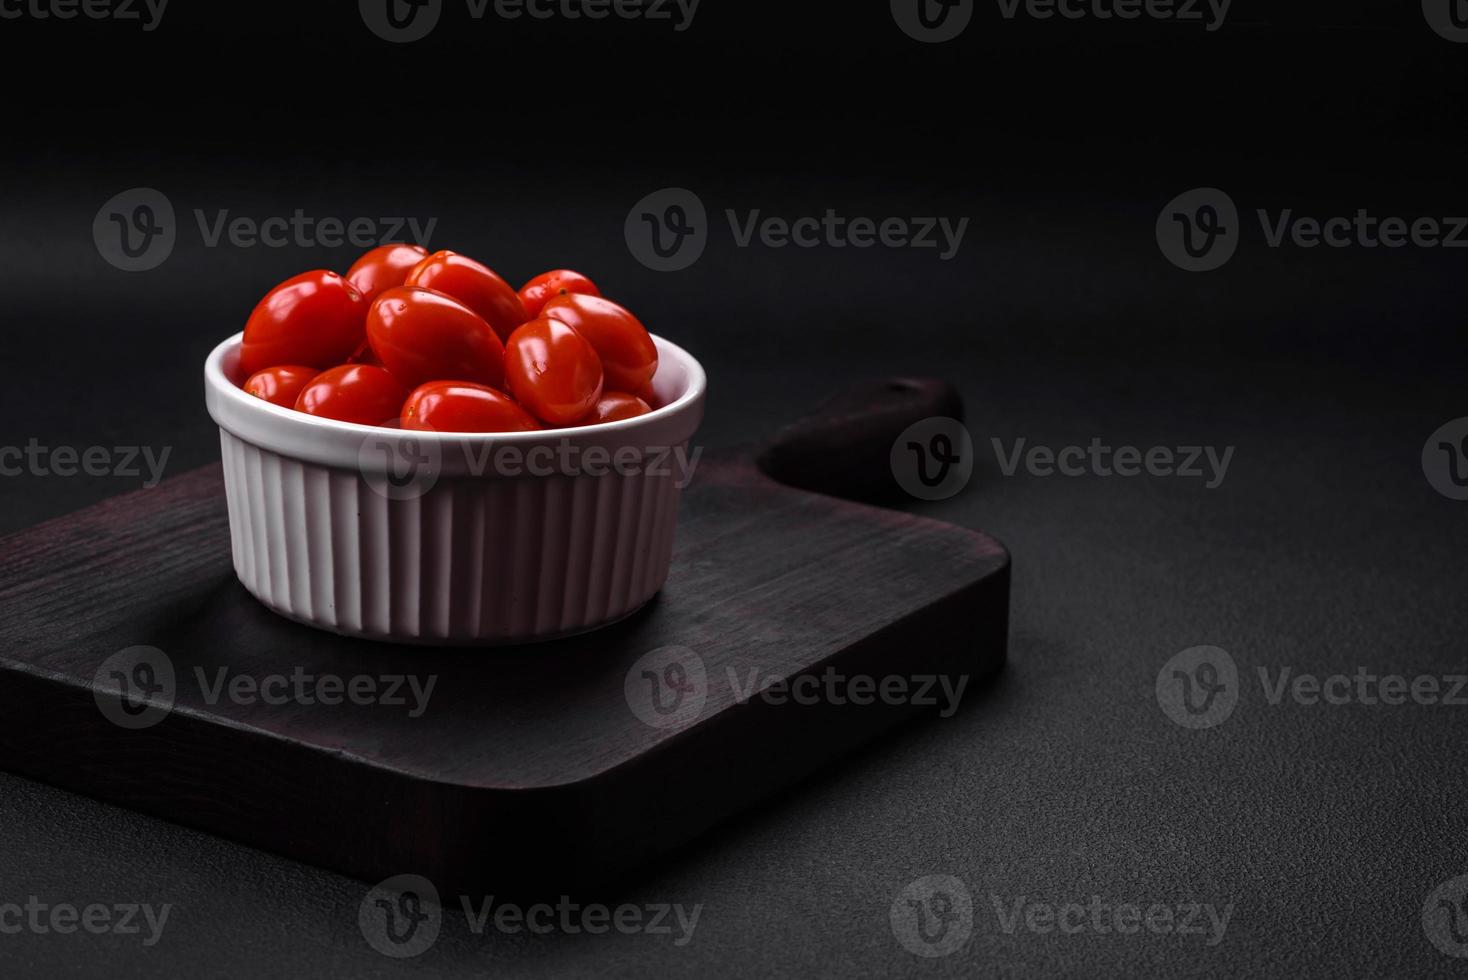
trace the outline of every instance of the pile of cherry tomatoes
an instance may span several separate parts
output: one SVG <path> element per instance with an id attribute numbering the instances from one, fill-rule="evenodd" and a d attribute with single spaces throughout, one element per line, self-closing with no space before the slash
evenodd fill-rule
<path id="1" fill-rule="evenodd" d="M 394 243 L 368 251 L 343 276 L 325 269 L 307 272 L 280 283 L 260 301 L 245 326 L 240 357 L 244 390 L 273 404 L 339 421 L 443 432 L 511 432 L 585 425 L 630 418 L 652 411 L 651 381 L 658 364 L 656 346 L 638 318 L 603 296 L 591 280 L 572 270 L 555 270 L 535 277 L 517 291 L 490 268 L 462 254 Z"/>

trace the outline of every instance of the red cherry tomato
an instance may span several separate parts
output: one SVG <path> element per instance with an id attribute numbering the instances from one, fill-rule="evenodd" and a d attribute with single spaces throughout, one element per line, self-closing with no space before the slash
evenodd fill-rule
<path id="1" fill-rule="evenodd" d="M 416 386 L 434 380 L 461 380 L 499 387 L 503 381 L 504 346 L 492 328 L 470 308 L 451 297 L 428 289 L 407 286 L 384 291 L 372 304 L 367 319 L 367 336 L 372 349 L 383 365 L 405 385 Z"/>
<path id="2" fill-rule="evenodd" d="M 408 273 L 429 254 L 426 249 L 417 245 L 395 243 L 380 246 L 365 253 L 350 268 L 346 277 L 369 303 L 385 290 L 403 285 Z"/>
<path id="3" fill-rule="evenodd" d="M 646 414 L 652 410 L 646 401 L 637 396 L 622 392 L 605 392 L 581 424 L 587 425 L 624 420 Z"/>
<path id="4" fill-rule="evenodd" d="M 544 273 L 535 277 L 521 287 L 518 292 L 528 318 L 540 317 L 545 303 L 558 296 L 570 293 L 600 296 L 600 291 L 589 278 L 572 270 L 562 269 Z"/>
<path id="5" fill-rule="evenodd" d="M 409 273 L 404 285 L 432 289 L 451 296 L 483 318 L 503 342 L 521 324 L 529 320 L 519 296 L 504 279 L 487 267 L 468 257 L 449 251 L 439 251 L 422 260 Z"/>
<path id="6" fill-rule="evenodd" d="M 541 420 L 553 426 L 570 426 L 581 420 L 595 405 L 603 390 L 603 370 L 595 350 L 587 340 L 566 324 L 546 318 L 537 318 L 519 327 L 508 340 L 505 356 L 505 377 L 509 391 L 520 404 Z"/>
<path id="7" fill-rule="evenodd" d="M 411 393 L 403 406 L 402 427 L 409 430 L 451 432 L 510 432 L 539 430 L 541 426 L 538 421 L 506 395 L 490 387 L 466 382 L 438 381 L 421 385 Z"/>
<path id="8" fill-rule="evenodd" d="M 301 390 L 320 373 L 317 368 L 295 365 L 269 367 L 251 375 L 241 386 L 246 392 L 281 407 L 293 408 Z"/>
<path id="9" fill-rule="evenodd" d="M 301 390 L 294 407 L 299 411 L 315 416 L 367 425 L 378 425 L 398 419 L 407 391 L 387 370 L 376 366 L 347 364 L 332 368 L 320 373 Z"/>
<path id="10" fill-rule="evenodd" d="M 607 387 L 619 391 L 636 391 L 651 379 L 656 370 L 658 359 L 657 350 L 648 332 L 637 318 L 618 304 L 597 296 L 569 293 L 548 300 L 541 315 L 570 325 L 591 344 L 602 361 Z"/>
<path id="11" fill-rule="evenodd" d="M 249 375 L 269 367 L 286 364 L 325 368 L 344 362 L 362 342 L 368 305 L 358 291 L 341 275 L 325 270 L 314 270 L 291 278 L 271 289 L 255 308 L 245 326 L 240 357 L 241 370 Z"/>

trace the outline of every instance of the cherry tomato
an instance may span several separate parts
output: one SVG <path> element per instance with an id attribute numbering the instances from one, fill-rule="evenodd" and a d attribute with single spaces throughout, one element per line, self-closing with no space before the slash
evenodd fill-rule
<path id="1" fill-rule="evenodd" d="M 283 363 L 324 369 L 345 361 L 363 340 L 367 304 L 359 292 L 341 275 L 325 270 L 314 270 L 291 278 L 271 289 L 254 309 L 245 325 L 239 365 L 247 375 Z"/>
<path id="2" fill-rule="evenodd" d="M 251 375 L 241 386 L 246 392 L 281 407 L 293 408 L 301 390 L 320 373 L 317 368 L 295 365 L 269 367 Z"/>
<path id="3" fill-rule="evenodd" d="M 426 249 L 417 245 L 395 243 L 380 246 L 365 253 L 350 268 L 346 277 L 369 303 L 385 290 L 403 285 L 408 274 L 428 253 Z"/>
<path id="4" fill-rule="evenodd" d="M 519 295 L 528 318 L 540 317 L 545 303 L 558 296 L 570 293 L 600 296 L 600 291 L 589 278 L 572 270 L 562 269 L 544 273 L 535 277 L 520 288 Z"/>
<path id="5" fill-rule="evenodd" d="M 622 392 L 605 392 L 588 415 L 583 419 L 581 424 L 586 425 L 624 420 L 646 414 L 652 410 L 646 401 L 637 396 Z"/>
<path id="6" fill-rule="evenodd" d="M 376 366 L 346 364 L 323 371 L 301 390 L 294 407 L 299 411 L 315 416 L 367 425 L 378 425 L 398 419 L 407 391 L 387 370 Z"/>
<path id="7" fill-rule="evenodd" d="M 540 430 L 538 421 L 506 395 L 490 387 L 467 382 L 437 381 L 421 385 L 409 395 L 402 412 L 402 427 L 409 430 L 451 432 L 507 432 Z"/>
<path id="8" fill-rule="evenodd" d="M 578 422 L 595 406 L 603 390 L 602 366 L 592 345 L 572 328 L 556 320 L 537 318 L 519 327 L 508 340 L 505 356 L 505 376 L 509 391 L 520 404 L 541 420 L 553 426 L 567 426 Z"/>
<path id="9" fill-rule="evenodd" d="M 636 391 L 651 379 L 656 370 L 658 359 L 657 350 L 648 332 L 637 318 L 618 304 L 597 296 L 569 293 L 548 300 L 541 315 L 570 325 L 591 344 L 602 361 L 607 386 L 618 391 Z"/>
<path id="10" fill-rule="evenodd" d="M 502 342 L 521 324 L 529 320 L 519 296 L 504 279 L 487 267 L 468 257 L 449 251 L 439 251 L 420 261 L 408 275 L 404 285 L 432 289 L 452 297 L 475 312 L 491 326 Z"/>
<path id="11" fill-rule="evenodd" d="M 405 286 L 384 291 L 372 304 L 367 319 L 367 336 L 374 353 L 385 367 L 405 385 L 416 386 L 434 380 L 461 380 L 499 387 L 503 381 L 504 346 L 492 328 L 471 309 L 450 296 L 424 288 Z"/>

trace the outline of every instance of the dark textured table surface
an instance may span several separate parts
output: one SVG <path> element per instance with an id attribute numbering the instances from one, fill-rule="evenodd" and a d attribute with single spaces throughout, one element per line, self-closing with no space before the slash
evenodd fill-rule
<path id="1" fill-rule="evenodd" d="M 951 716 L 908 728 L 724 827 L 620 889 L 609 902 L 700 908 L 692 935 L 476 933 L 451 899 L 437 943 L 415 960 L 390 960 L 367 944 L 356 919 L 368 885 L 8 775 L 0 775 L 0 972 L 7 976 L 750 976 L 1429 976 L 1461 973 L 1445 909 L 1433 891 L 1468 872 L 1468 785 L 1459 751 L 1468 741 L 1468 704 L 1366 703 L 1357 686 L 1327 685 L 1341 705 L 1277 690 L 1281 675 L 1436 677 L 1446 694 L 1464 671 L 1466 504 L 1436 493 L 1423 472 L 1422 448 L 1438 426 L 1467 414 L 1461 251 L 1443 248 L 1269 248 L 1253 211 L 1446 217 L 1468 212 L 1453 144 L 1467 47 L 1441 41 L 1412 16 L 1375 23 L 1356 5 L 1320 22 L 1279 22 L 1240 3 L 1241 49 L 1224 32 L 1174 48 L 1165 30 L 1096 48 L 1031 22 L 1019 54 L 975 38 L 972 64 L 950 51 L 933 68 L 964 91 L 929 104 L 918 61 L 883 83 L 861 74 L 886 49 L 864 40 L 839 57 L 840 75 L 788 34 L 766 51 L 694 39 L 684 54 L 758 74 L 770 99 L 781 70 L 802 97 L 728 119 L 690 112 L 696 96 L 673 86 L 665 108 L 632 98 L 654 69 L 639 60 L 616 92 L 591 93 L 594 160 L 458 152 L 441 136 L 420 157 L 396 142 L 269 122 L 286 95 L 231 93 L 228 112 L 191 117 L 170 64 L 199 73 L 229 42 L 189 48 L 160 27 L 114 113 L 90 96 L 78 129 L 27 99 L 17 118 L 46 131 L 9 144 L 0 200 L 5 446 L 167 446 L 169 474 L 218 458 L 197 375 L 205 351 L 236 328 L 261 290 L 302 267 L 349 264 L 352 248 L 206 248 L 192 213 L 438 216 L 432 244 L 480 255 L 515 279 L 561 263 L 590 271 L 656 329 L 698 353 L 711 373 L 705 446 L 745 443 L 854 379 L 910 372 L 948 378 L 963 390 L 979 466 L 964 493 L 911 510 L 995 534 L 1014 554 L 1010 665 Z M 738 248 L 722 210 L 818 215 L 830 206 L 848 215 L 970 216 L 969 231 L 952 261 L 920 249 Z M 91 219 L 108 196 L 138 185 L 164 189 L 180 216 L 180 244 L 159 270 L 129 275 L 105 264 L 92 244 Z M 1116 446 L 1232 449 L 1223 479 L 1003 471 L 1018 439 L 1028 447 Z M 1188 275 L 1160 255 L 1153 225 L 1169 198 L 1198 185 L 1228 189 L 1249 230 L 1225 269 Z M 632 202 L 666 185 L 694 188 L 714 215 L 708 251 L 690 270 L 659 275 L 637 264 L 622 239 Z M 1176 724 L 1157 695 L 1176 653 L 1216 646 L 1236 668 L 1231 714 L 1211 728 Z M 0 479 L 0 530 L 13 531 L 137 486 L 141 477 L 26 474 Z M 169 905 L 160 936 L 7 931 L 4 903 Z M 952 953 L 918 957 L 903 944 L 909 885 L 949 875 Z M 1181 91 L 1125 102 L 1159 78 L 1192 78 L 1201 104 L 1231 106 L 1199 121 Z M 1069 57 L 1122 86 L 1078 102 L 1087 81 L 1054 72 Z M 294 61 L 302 85 L 320 86 L 328 69 Z M 89 26 L 89 53 L 111 66 L 105 36 Z M 477 130 L 463 138 L 482 151 L 495 139 Z M 711 32 L 734 15 L 707 10 Z M 56 98 L 85 94 L 77 77 Z"/>

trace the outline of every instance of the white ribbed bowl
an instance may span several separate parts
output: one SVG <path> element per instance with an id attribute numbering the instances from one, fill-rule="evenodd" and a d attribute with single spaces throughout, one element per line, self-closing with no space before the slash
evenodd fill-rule
<path id="1" fill-rule="evenodd" d="M 671 455 L 658 467 L 659 453 L 685 452 L 702 418 L 706 381 L 699 362 L 678 346 L 655 336 L 660 366 L 652 384 L 663 406 L 639 418 L 572 429 L 486 434 L 424 433 L 338 422 L 283 409 L 243 392 L 238 362 L 240 333 L 214 348 L 205 364 L 205 402 L 220 431 L 234 567 L 241 583 L 266 606 L 291 619 L 343 634 L 396 642 L 494 645 L 550 639 L 612 623 L 634 612 L 662 587 L 668 573 L 681 484 L 688 474 Z"/>

